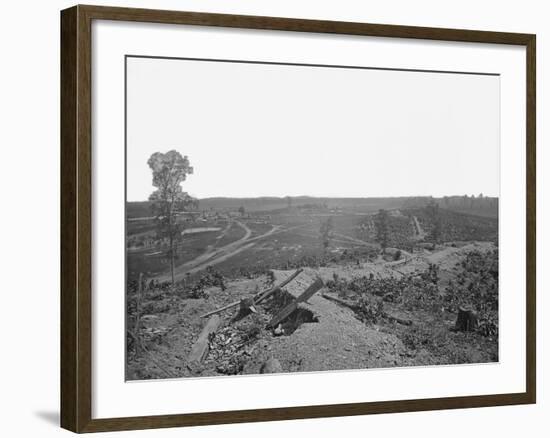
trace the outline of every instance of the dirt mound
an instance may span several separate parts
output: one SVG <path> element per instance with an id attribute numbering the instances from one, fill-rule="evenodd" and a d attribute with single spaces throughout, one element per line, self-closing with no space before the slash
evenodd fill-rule
<path id="1" fill-rule="evenodd" d="M 375 327 L 370 327 L 358 320 L 352 310 L 341 306 L 316 294 L 300 306 L 312 311 L 317 318 L 317 322 L 305 323 L 298 327 L 291 336 L 274 338 L 268 347 L 266 343 L 264 353 L 268 356 L 278 358 L 285 372 L 334 370 L 343 369 L 359 369 L 375 367 L 390 367 L 402 362 L 407 350 L 398 338 L 391 334 L 379 332 Z M 319 272 L 312 269 L 307 269 L 285 288 L 286 292 L 296 297 L 310 284 L 315 280 Z M 273 271 L 276 284 L 291 275 L 293 271 Z"/>

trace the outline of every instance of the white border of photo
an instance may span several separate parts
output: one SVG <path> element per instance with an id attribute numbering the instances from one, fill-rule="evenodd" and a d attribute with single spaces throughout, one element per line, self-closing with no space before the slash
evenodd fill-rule
<path id="1" fill-rule="evenodd" d="M 526 206 L 525 105 L 525 48 L 517 46 L 310 34 L 173 25 L 94 21 L 92 28 L 92 101 L 93 211 L 92 290 L 93 300 L 92 345 L 93 418 L 136 416 L 347 403 L 525 392 L 525 290 Z M 499 218 L 500 236 L 499 363 L 286 374 L 267 376 L 246 376 L 125 382 L 125 329 L 124 158 L 124 67 L 126 54 L 139 55 L 343 65 L 390 68 L 500 73 L 501 94 L 500 207 Z"/>

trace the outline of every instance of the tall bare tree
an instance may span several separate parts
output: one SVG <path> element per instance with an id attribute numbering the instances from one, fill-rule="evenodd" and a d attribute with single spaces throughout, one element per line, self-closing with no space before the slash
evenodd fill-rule
<path id="1" fill-rule="evenodd" d="M 187 176 L 193 173 L 193 167 L 191 167 L 187 156 L 183 156 L 174 150 L 164 153 L 154 152 L 147 162 L 152 171 L 153 177 L 153 185 L 156 189 L 149 197 L 156 225 L 158 238 L 167 238 L 169 242 L 168 256 L 170 263 L 172 286 L 175 282 L 175 259 L 177 252 L 177 246 L 182 236 L 183 223 L 177 221 L 177 214 L 190 206 L 196 206 L 198 202 L 182 190 L 181 184 L 186 180 Z"/>

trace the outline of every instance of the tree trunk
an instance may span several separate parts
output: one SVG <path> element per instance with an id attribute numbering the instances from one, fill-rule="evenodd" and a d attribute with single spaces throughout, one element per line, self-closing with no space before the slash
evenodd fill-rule
<path id="1" fill-rule="evenodd" d="M 174 237 L 170 236 L 170 256 L 171 276 L 171 282 L 173 287 L 175 284 L 175 278 L 174 271 L 175 267 L 174 260 L 174 245 L 173 238 Z"/>
<path id="2" fill-rule="evenodd" d="M 174 262 L 174 247 L 173 224 L 173 211 L 174 201 L 172 200 L 170 205 L 169 218 L 169 225 L 170 247 L 170 257 L 171 277 L 171 281 L 173 287 L 175 284 L 174 267 L 175 269 Z"/>
<path id="3" fill-rule="evenodd" d="M 142 285 L 143 280 L 143 274 L 140 272 L 138 282 L 138 288 L 136 292 L 136 312 L 134 328 L 133 332 L 134 334 L 134 340 L 136 356 L 141 354 L 141 339 L 139 331 L 140 330 L 141 314 Z"/>
<path id="4" fill-rule="evenodd" d="M 455 330 L 460 331 L 469 332 L 474 331 L 477 327 L 477 314 L 473 310 L 460 307 L 459 306 L 457 318 L 455 325 Z"/>

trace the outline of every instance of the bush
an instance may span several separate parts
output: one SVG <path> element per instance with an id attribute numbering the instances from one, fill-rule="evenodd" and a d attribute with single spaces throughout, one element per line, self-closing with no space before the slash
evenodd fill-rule
<path id="1" fill-rule="evenodd" d="M 421 308 L 431 308 L 441 300 L 437 284 L 438 278 L 438 271 L 436 265 L 431 265 L 427 270 L 416 276 L 411 275 L 399 278 L 391 278 L 376 279 L 364 276 L 355 278 L 349 281 L 336 278 L 326 283 L 327 287 L 332 291 L 338 293 L 339 296 L 347 296 L 347 292 L 353 292 L 360 297 L 371 295 L 372 296 L 383 297 L 396 303 L 402 304 L 409 310 Z"/>
<path id="2" fill-rule="evenodd" d="M 190 285 L 185 285 L 183 289 L 183 295 L 189 297 L 187 298 L 200 299 L 201 298 L 208 299 L 208 294 L 205 289 L 212 287 L 220 287 L 223 292 L 226 289 L 225 278 L 220 272 L 215 270 L 210 266 L 206 269 L 206 273 L 199 278 L 194 284 Z"/>
<path id="3" fill-rule="evenodd" d="M 432 348 L 434 343 L 433 336 L 429 329 L 424 327 L 418 326 L 413 326 L 408 330 L 403 333 L 401 337 L 403 343 L 407 348 L 415 350 L 422 348 L 428 349 Z"/>
<path id="4" fill-rule="evenodd" d="M 486 337 L 498 337 L 498 314 L 495 312 L 489 312 L 484 314 L 479 318 L 478 323 L 477 332 Z"/>
<path id="5" fill-rule="evenodd" d="M 375 324 L 384 314 L 383 302 L 381 299 L 368 295 L 364 295 L 359 298 L 358 304 L 358 308 L 357 313 L 361 321 L 362 321 L 368 324 Z"/>
<path id="6" fill-rule="evenodd" d="M 450 281 L 445 290 L 444 303 L 450 311 L 455 312 L 460 306 L 473 308 L 478 315 L 479 324 L 477 332 L 488 337 L 498 337 L 498 249 L 490 252 L 470 251 L 461 263 L 457 264 L 457 268 L 461 268 L 461 272 L 457 277 L 456 282 Z"/>

